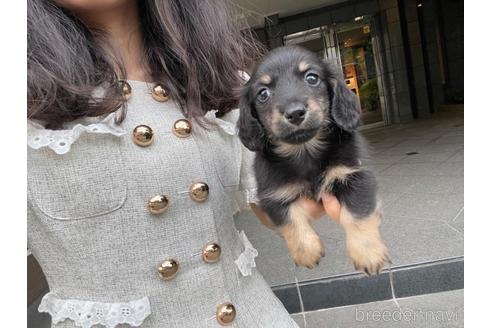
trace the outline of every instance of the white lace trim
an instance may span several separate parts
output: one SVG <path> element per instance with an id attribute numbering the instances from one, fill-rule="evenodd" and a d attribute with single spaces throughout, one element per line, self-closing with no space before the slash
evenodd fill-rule
<path id="1" fill-rule="evenodd" d="M 230 135 L 237 135 L 237 130 L 235 122 L 232 122 L 216 117 L 217 110 L 210 110 L 212 111 L 208 111 L 205 115 L 205 118 L 210 122 L 214 123 L 218 126 L 226 133 Z"/>
<path id="2" fill-rule="evenodd" d="M 251 188 L 245 190 L 246 196 L 246 200 L 248 204 L 252 203 L 256 204 L 259 204 L 259 199 L 257 193 L 257 188 Z"/>
<path id="3" fill-rule="evenodd" d="M 235 192 L 235 199 L 233 215 L 235 215 L 240 212 L 245 210 L 249 210 L 250 208 L 250 203 L 259 204 L 259 199 L 257 195 L 257 188 L 248 188 L 250 189 L 245 189 L 239 190 Z"/>
<path id="4" fill-rule="evenodd" d="M 50 314 L 52 318 L 52 323 L 56 324 L 67 319 L 72 319 L 77 327 L 89 328 L 95 325 L 102 325 L 109 328 L 113 328 L 120 324 L 128 324 L 135 327 L 140 326 L 143 322 L 151 313 L 149 299 L 146 297 L 125 303 L 105 303 L 88 301 L 59 299 L 55 294 L 50 292 L 44 296 L 38 309 L 39 312 L 46 312 Z"/>
<path id="5" fill-rule="evenodd" d="M 111 113 L 102 120 L 95 123 L 86 125 L 79 123 L 75 125 L 70 129 L 64 130 L 50 130 L 35 122 L 28 120 L 27 131 L 27 140 L 28 146 L 34 149 L 39 149 L 43 147 L 48 147 L 58 154 L 66 154 L 70 149 L 72 144 L 79 138 L 82 133 L 88 133 L 111 134 L 117 136 L 122 136 L 127 132 L 115 124 L 115 113 Z"/>
<path id="6" fill-rule="evenodd" d="M 243 276 L 250 276 L 252 273 L 252 269 L 256 266 L 255 259 L 259 253 L 253 246 L 248 239 L 243 230 L 239 234 L 242 242 L 245 248 L 244 250 L 238 257 L 235 261 L 236 265 Z"/>

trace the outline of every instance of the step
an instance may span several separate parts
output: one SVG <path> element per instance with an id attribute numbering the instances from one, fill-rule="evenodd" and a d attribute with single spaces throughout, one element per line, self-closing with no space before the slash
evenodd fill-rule
<path id="1" fill-rule="evenodd" d="M 398 327 L 419 328 L 453 328 L 464 327 L 464 290 L 460 289 L 451 291 L 400 298 L 393 300 L 379 301 L 356 305 L 352 305 L 305 312 L 293 315 L 294 319 L 301 328 L 394 328 Z"/>

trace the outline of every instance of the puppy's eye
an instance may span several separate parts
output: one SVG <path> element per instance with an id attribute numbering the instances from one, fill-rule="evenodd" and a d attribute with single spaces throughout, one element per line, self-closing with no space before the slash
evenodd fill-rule
<path id="1" fill-rule="evenodd" d="M 314 73 L 308 73 L 307 75 L 306 73 L 305 79 L 306 83 L 314 87 L 319 85 L 320 81 L 320 79 L 318 75 Z"/>
<path id="2" fill-rule="evenodd" d="M 266 88 L 263 88 L 258 92 L 257 99 L 259 102 L 263 103 L 265 102 L 270 98 L 271 94 L 270 90 Z"/>

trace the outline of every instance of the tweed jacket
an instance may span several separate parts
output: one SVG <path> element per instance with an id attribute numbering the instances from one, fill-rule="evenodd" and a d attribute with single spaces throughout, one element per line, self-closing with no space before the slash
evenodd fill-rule
<path id="1" fill-rule="evenodd" d="M 131 92 L 125 120 L 119 125 L 115 124 L 115 112 L 104 117 L 82 119 L 56 131 L 46 129 L 34 122 L 28 122 L 28 246 L 45 273 L 51 291 L 42 300 L 38 310 L 51 314 L 53 327 L 219 327 L 227 323 L 234 327 L 297 327 L 255 267 L 254 259 L 257 253 L 244 234 L 235 229 L 233 215 L 255 199 L 255 182 L 251 172 L 252 154 L 242 146 L 236 134 L 235 123 L 238 117 L 238 109 L 221 118 L 216 118 L 213 110 L 207 114 L 207 130 L 192 121 L 190 131 L 174 123 L 185 118 L 172 99 L 161 103 L 151 97 L 152 84 L 130 80 Z M 149 141 L 145 148 L 133 132 L 138 124 L 152 128 L 152 135 L 142 135 Z M 149 201 L 158 195 L 163 195 L 168 205 L 152 212 Z M 207 261 L 205 250 L 215 244 L 214 261 Z M 174 273 L 169 275 L 169 264 Z"/>

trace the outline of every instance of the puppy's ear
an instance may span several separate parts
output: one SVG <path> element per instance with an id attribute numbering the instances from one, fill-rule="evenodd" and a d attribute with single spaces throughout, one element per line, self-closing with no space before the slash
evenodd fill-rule
<path id="1" fill-rule="evenodd" d="M 333 121 L 342 129 L 350 132 L 355 130 L 360 124 L 360 117 L 361 111 L 359 99 L 357 97 L 351 90 L 347 88 L 342 78 L 336 74 L 335 68 L 330 63 L 325 63 L 325 74 L 328 87 L 328 92 L 330 96 L 330 115 Z"/>
<path id="2" fill-rule="evenodd" d="M 242 93 L 239 102 L 240 113 L 239 118 L 237 124 L 238 130 L 238 134 L 241 141 L 249 150 L 254 151 L 258 151 L 262 150 L 265 144 L 265 136 L 263 128 L 258 119 L 256 111 L 254 107 L 255 106 L 251 104 L 249 92 L 246 88 Z"/>

